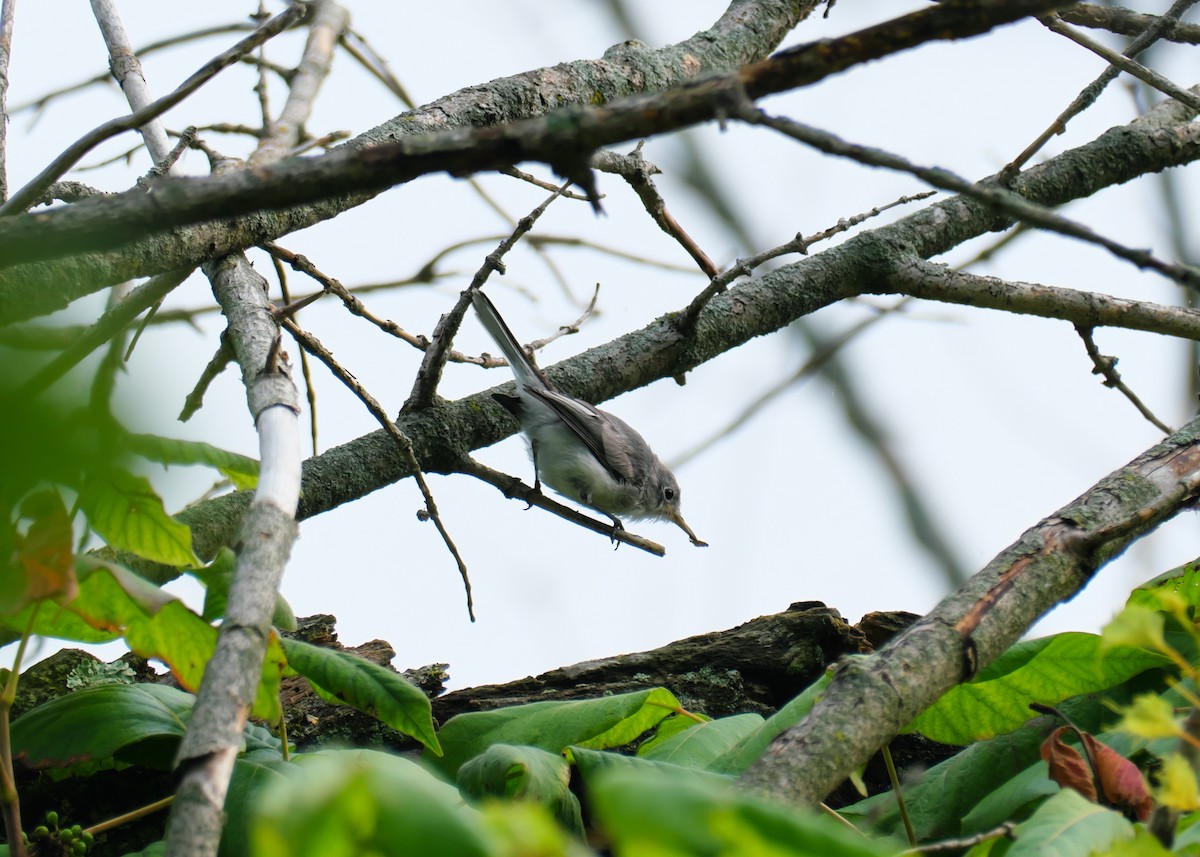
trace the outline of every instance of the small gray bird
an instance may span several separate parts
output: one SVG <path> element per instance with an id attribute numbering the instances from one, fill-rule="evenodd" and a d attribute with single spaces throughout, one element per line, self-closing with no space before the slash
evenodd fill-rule
<path id="1" fill-rule="evenodd" d="M 695 546 L 708 545 L 698 539 L 679 513 L 681 494 L 676 478 L 654 453 L 639 433 L 620 419 L 584 401 L 558 391 L 535 366 L 489 299 L 476 288 L 472 295 L 474 308 L 486 330 L 503 352 L 516 378 L 516 395 L 493 394 L 493 398 L 518 419 L 526 435 L 535 469 L 535 490 L 540 490 L 541 480 L 574 501 L 608 515 L 618 529 L 624 528 L 620 518 L 669 520 L 681 527 Z"/>

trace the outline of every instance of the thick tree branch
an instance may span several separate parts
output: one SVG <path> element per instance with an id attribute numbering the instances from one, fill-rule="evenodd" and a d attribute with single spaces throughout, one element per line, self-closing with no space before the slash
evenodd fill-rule
<path id="1" fill-rule="evenodd" d="M 498 126 L 459 129 L 360 148 L 369 140 L 367 136 L 323 157 L 291 160 L 250 173 L 195 179 L 161 179 L 151 193 L 129 192 L 0 223 L 0 266 L 6 267 L 90 251 L 107 251 L 138 241 L 124 254 L 144 264 L 137 273 L 148 274 L 165 258 L 180 266 L 179 254 L 145 254 L 143 238 L 173 227 L 272 209 L 288 210 L 277 219 L 249 218 L 221 224 L 204 250 L 207 254 L 259 243 L 364 202 L 365 196 L 424 174 L 442 171 L 455 175 L 507 167 L 526 160 L 546 162 L 573 179 L 590 183 L 587 158 L 597 148 L 675 130 L 726 115 L 728 105 L 816 82 L 846 68 L 936 39 L 963 38 L 1062 4 L 1047 0 L 967 0 L 939 5 L 839 38 L 800 46 L 730 74 L 686 84 L 659 95 L 624 99 L 599 107 L 573 107 L 555 111 L 552 118 L 527 120 Z M 108 278 L 93 263 L 89 282 L 81 283 L 54 264 L 0 274 L 0 324 L 23 320 L 103 285 Z M 30 275 L 44 283 L 52 271 L 65 286 L 52 290 L 30 287 Z M 314 207 L 299 212 L 296 207 L 310 202 Z"/>
<path id="2" fill-rule="evenodd" d="M 1040 522 L 880 653 L 846 664 L 806 719 L 779 737 L 743 778 L 745 785 L 776 797 L 807 804 L 816 803 L 945 691 L 976 673 L 1008 648 L 1047 610 L 1076 594 L 1102 566 L 1125 550 L 1133 541 L 1178 514 L 1200 495 L 1200 418 L 1103 480 L 1074 502 Z"/>

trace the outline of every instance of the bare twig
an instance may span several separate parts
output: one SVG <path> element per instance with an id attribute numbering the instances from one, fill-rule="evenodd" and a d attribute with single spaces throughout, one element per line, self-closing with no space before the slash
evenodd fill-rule
<path id="1" fill-rule="evenodd" d="M 434 330 L 411 392 L 401 409 L 401 415 L 430 406 L 436 391 L 453 339 L 470 304 L 472 292 L 482 287 L 494 270 L 502 274 L 506 271 L 502 259 L 522 236 L 526 234 L 551 203 L 555 201 L 568 186 L 568 181 L 530 213 L 519 220 L 513 233 L 501 242 L 494 251 L 486 256 L 483 264 L 475 274 L 470 285 L 461 294 L 453 309 L 441 317 Z"/>
<path id="2" fill-rule="evenodd" d="M 186 150 L 194 145 L 198 131 L 197 126 L 188 126 L 178 135 L 178 139 L 174 147 L 169 151 L 164 159 L 156 163 L 147 174 L 148 178 L 158 177 L 174 171 L 175 166 Z"/>
<path id="3" fill-rule="evenodd" d="M 353 375 L 338 364 L 329 351 L 313 336 L 290 320 L 285 319 L 282 324 L 301 346 L 326 365 L 333 375 L 356 395 L 389 436 L 395 441 L 423 496 L 425 504 L 424 514 L 419 517 L 432 519 L 439 533 L 455 561 L 464 585 L 470 621 L 475 622 L 472 592 L 468 571 L 464 561 L 440 516 L 436 503 L 425 479 L 410 440 L 389 417 L 378 402 Z"/>
<path id="4" fill-rule="evenodd" d="M 935 195 L 935 190 L 902 197 L 894 201 L 848 218 L 841 219 L 836 225 L 809 236 L 798 234 L 793 240 L 769 249 L 747 259 L 738 259 L 724 272 L 714 277 L 706 288 L 693 300 L 676 321 L 677 329 L 686 333 L 692 329 L 705 305 L 716 295 L 726 290 L 730 283 L 742 276 L 746 276 L 766 262 L 783 255 L 794 253 L 805 255 L 813 244 L 826 240 L 892 208 Z"/>
<path id="5" fill-rule="evenodd" d="M 91 0 L 92 9 L 109 52 L 109 64 L 111 73 L 123 92 L 132 111 L 136 112 L 145 109 L 154 101 L 139 60 L 126 33 L 113 0 Z M 156 116 L 139 125 L 138 129 L 155 165 L 167 161 L 170 150 L 170 145 L 161 120 Z"/>
<path id="6" fill-rule="evenodd" d="M 904 855 L 938 854 L 944 852 L 961 853 L 980 843 L 993 839 L 1002 838 L 1011 838 L 1017 826 L 1016 822 L 1005 822 L 997 827 L 971 836 L 945 840 L 916 846 L 900 853 Z"/>
<path id="7" fill-rule="evenodd" d="M 525 346 L 532 352 L 539 351 L 556 340 L 566 335 L 578 333 L 583 323 L 594 313 L 597 303 L 601 285 L 597 282 L 591 300 L 579 317 L 573 322 L 567 325 L 562 325 L 554 334 L 529 343 Z M 492 358 L 486 362 L 494 362 L 498 358 Z"/>
<path id="8" fill-rule="evenodd" d="M 306 397 L 309 405 L 310 423 L 310 434 L 312 445 L 313 455 L 318 454 L 318 428 L 316 398 L 316 393 L 308 357 L 308 351 L 302 348 L 300 352 L 300 362 L 305 385 Z M 280 287 L 281 297 L 288 309 L 294 306 L 290 293 L 287 277 L 287 273 L 280 259 L 272 255 L 272 262 Z M 294 318 L 298 308 L 286 314 L 290 318 Z M 320 296 L 320 292 L 311 296 L 313 300 Z M 278 321 L 283 316 L 277 316 Z"/>
<path id="9" fill-rule="evenodd" d="M 1076 25 L 1104 29 L 1120 35 L 1137 36 L 1160 21 L 1160 16 L 1138 13 L 1126 8 L 1088 3 L 1077 3 L 1061 10 L 1058 14 L 1063 20 Z M 1159 34 L 1159 38 L 1180 43 L 1200 44 L 1200 26 L 1175 21 Z"/>
<path id="10" fill-rule="evenodd" d="M 106 312 L 90 327 L 85 330 L 74 343 L 42 368 L 16 391 L 16 397 L 36 395 L 47 388 L 96 349 L 103 345 L 123 330 L 142 312 L 156 304 L 190 275 L 191 269 L 181 269 L 154 277 L 134 289 L 120 302 Z"/>
<path id="11" fill-rule="evenodd" d="M 665 547 L 623 529 L 618 529 L 610 522 L 602 522 L 556 502 L 541 492 L 525 484 L 519 479 L 488 467 L 469 457 L 458 465 L 459 471 L 477 478 L 497 488 L 508 498 L 521 500 L 557 515 L 571 522 L 617 541 L 627 544 L 661 557 L 665 555 Z"/>
<path id="12" fill-rule="evenodd" d="M 1200 96 L 1180 87 L 1162 75 L 1124 55 L 1117 52 L 1097 42 L 1062 22 L 1058 16 L 1051 14 L 1038 19 L 1044 26 L 1082 46 L 1109 62 L 1111 67 L 1124 71 L 1164 94 L 1179 101 L 1200 113 Z"/>
<path id="13" fill-rule="evenodd" d="M 349 17 L 344 7 L 335 2 L 314 3 L 309 35 L 297 71 L 290 83 L 287 99 L 278 117 L 267 126 L 268 132 L 249 159 L 249 164 L 253 166 L 281 159 L 300 142 L 303 125 L 310 113 L 315 96 L 328 73 L 337 40 L 348 23 Z"/>
<path id="14" fill-rule="evenodd" d="M 402 84 L 391 71 L 385 59 L 373 49 L 362 35 L 352 28 L 345 28 L 339 39 L 339 44 L 371 74 L 375 77 L 387 88 L 409 109 L 415 108 L 416 104 Z"/>
<path id="15" fill-rule="evenodd" d="M 253 25 L 246 23 L 231 23 L 207 28 L 148 43 L 135 51 L 138 56 L 144 56 L 179 44 L 234 32 L 243 32 L 254 29 Z M 22 103 L 11 108 L 13 113 L 31 110 L 41 111 L 53 100 L 91 86 L 112 81 L 111 71 L 104 71 L 90 78 L 44 94 L 33 100 Z"/>
<path id="16" fill-rule="evenodd" d="M 1009 281 L 950 269 L 926 260 L 911 260 L 884 278 L 870 290 L 880 293 L 897 293 L 925 299 L 1065 320 L 1082 327 L 1111 327 L 1145 331 L 1188 339 L 1200 339 L 1200 310 L 1123 299 L 1101 294 L 1039 284 Z"/>
<path id="17" fill-rule="evenodd" d="M 629 155 L 622 156 L 606 151 L 602 151 L 593 156 L 591 163 L 597 169 L 617 174 L 624 178 L 637 195 L 656 224 L 679 243 L 698 265 L 703 273 L 711 279 L 718 276 L 720 271 L 708 256 L 679 224 L 667 209 L 665 201 L 653 183 L 651 176 L 661 172 L 659 168 L 645 160 L 642 154 L 644 144 L 642 140 Z"/>
<path id="18" fill-rule="evenodd" d="M 1072 100 L 1070 105 L 1041 134 L 1000 172 L 1001 180 L 1006 183 L 1054 136 L 1064 132 L 1069 121 L 1093 104 L 1109 83 L 1117 77 L 1119 70 L 1111 65 Z M 1127 57 L 1134 58 L 1176 25 L 1184 12 L 1194 4 L 1197 0 L 1176 0 L 1165 14 L 1146 27 L 1122 53 Z"/>
<path id="19" fill-rule="evenodd" d="M 553 191 L 558 187 L 554 183 L 542 180 L 515 167 L 504 167 L 497 172 L 520 180 L 545 190 Z M 568 190 L 562 192 L 563 198 L 581 201 L 588 201 L 588 196 Z"/>
<path id="20" fill-rule="evenodd" d="M 224 332 L 222 334 L 218 348 L 205 367 L 193 388 L 186 397 L 184 405 L 177 419 L 181 422 L 186 422 L 202 407 L 204 395 L 210 385 L 224 370 L 235 357 Z"/>
<path id="21" fill-rule="evenodd" d="M 1083 341 L 1087 353 L 1093 364 L 1092 373 L 1103 377 L 1105 385 L 1121 392 L 1148 421 L 1165 434 L 1171 434 L 1173 430 L 1155 416 L 1133 391 L 1124 382 L 1116 369 L 1117 358 L 1101 354 L 1094 340 L 1092 328 L 1076 324 L 1076 330 Z"/>
<path id="22" fill-rule="evenodd" d="M 909 173 L 936 187 L 958 193 L 976 200 L 1015 220 L 1103 247 L 1114 255 L 1144 269 L 1152 269 L 1176 281 L 1194 287 L 1200 287 L 1200 272 L 1193 268 L 1164 261 L 1145 250 L 1133 249 L 1097 233 L 1089 227 L 1057 215 L 1047 207 L 1030 201 L 999 185 L 990 183 L 972 183 L 943 168 L 918 166 L 895 154 L 871 147 L 848 143 L 832 134 L 782 117 L 773 117 L 745 102 L 737 110 L 736 116 L 750 124 L 762 124 L 826 153 L 848 158 L 860 163 Z"/>
<path id="23" fill-rule="evenodd" d="M 139 128 L 181 102 L 214 76 L 260 44 L 282 31 L 302 17 L 305 11 L 305 5 L 294 3 L 250 36 L 208 62 L 171 93 L 128 115 L 104 123 L 86 134 L 70 146 L 0 208 L 0 216 L 24 211 L 40 197 L 45 188 L 60 178 L 85 154 L 101 142 L 126 131 Z"/>

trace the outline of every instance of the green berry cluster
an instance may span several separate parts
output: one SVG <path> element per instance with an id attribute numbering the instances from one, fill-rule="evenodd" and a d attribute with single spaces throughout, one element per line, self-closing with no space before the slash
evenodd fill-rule
<path id="1" fill-rule="evenodd" d="M 69 855 L 73 857 L 83 857 L 93 845 L 93 835 L 78 824 L 60 828 L 58 812 L 51 810 L 45 814 L 45 823 L 39 825 L 30 833 L 22 833 L 27 847 L 36 846 L 35 853 L 47 853 Z"/>

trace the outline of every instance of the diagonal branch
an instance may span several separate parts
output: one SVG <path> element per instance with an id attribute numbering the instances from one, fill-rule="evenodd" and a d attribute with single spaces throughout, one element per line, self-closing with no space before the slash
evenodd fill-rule
<path id="1" fill-rule="evenodd" d="M 111 250 L 177 226 L 271 209 L 280 210 L 274 219 L 254 218 L 255 223 L 228 222 L 206 234 L 205 254 L 252 245 L 326 218 L 366 200 L 364 196 L 432 172 L 445 171 L 455 175 L 502 168 L 527 160 L 540 161 L 586 180 L 586 156 L 598 148 L 682 128 L 725 116 L 733 103 L 812 84 L 848 67 L 939 39 L 964 38 L 1058 5 L 1050 0 L 981 0 L 935 6 L 840 38 L 800 46 L 730 74 L 691 82 L 657 95 L 616 100 L 600 107 L 570 107 L 555 111 L 552 117 L 398 139 L 365 148 L 374 138 L 366 136 L 330 154 L 314 158 L 294 159 L 249 173 L 195 179 L 164 179 L 153 184 L 154 193 L 128 192 L 0 224 L 0 267 L 92 251 Z M 0 278 L 0 324 L 30 317 L 12 313 L 9 303 L 43 303 L 54 298 L 12 294 L 25 277 L 16 272 Z M 91 262 L 87 284 L 60 273 L 59 301 L 68 287 L 75 296 L 102 286 L 106 278 Z M 143 275 L 161 253 L 134 253 Z M 53 266 L 28 273 L 45 278 Z"/>
<path id="2" fill-rule="evenodd" d="M 1018 640 L 1028 627 L 1053 606 L 1074 596 L 1102 566 L 1126 549 L 1133 541 L 1174 517 L 1200 495 L 1200 418 L 1101 481 L 1079 499 L 1039 522 L 971 579 L 880 652 L 846 664 L 806 719 L 781 735 L 743 777 L 744 785 L 782 799 L 813 805 L 949 688 L 973 675 Z"/>

